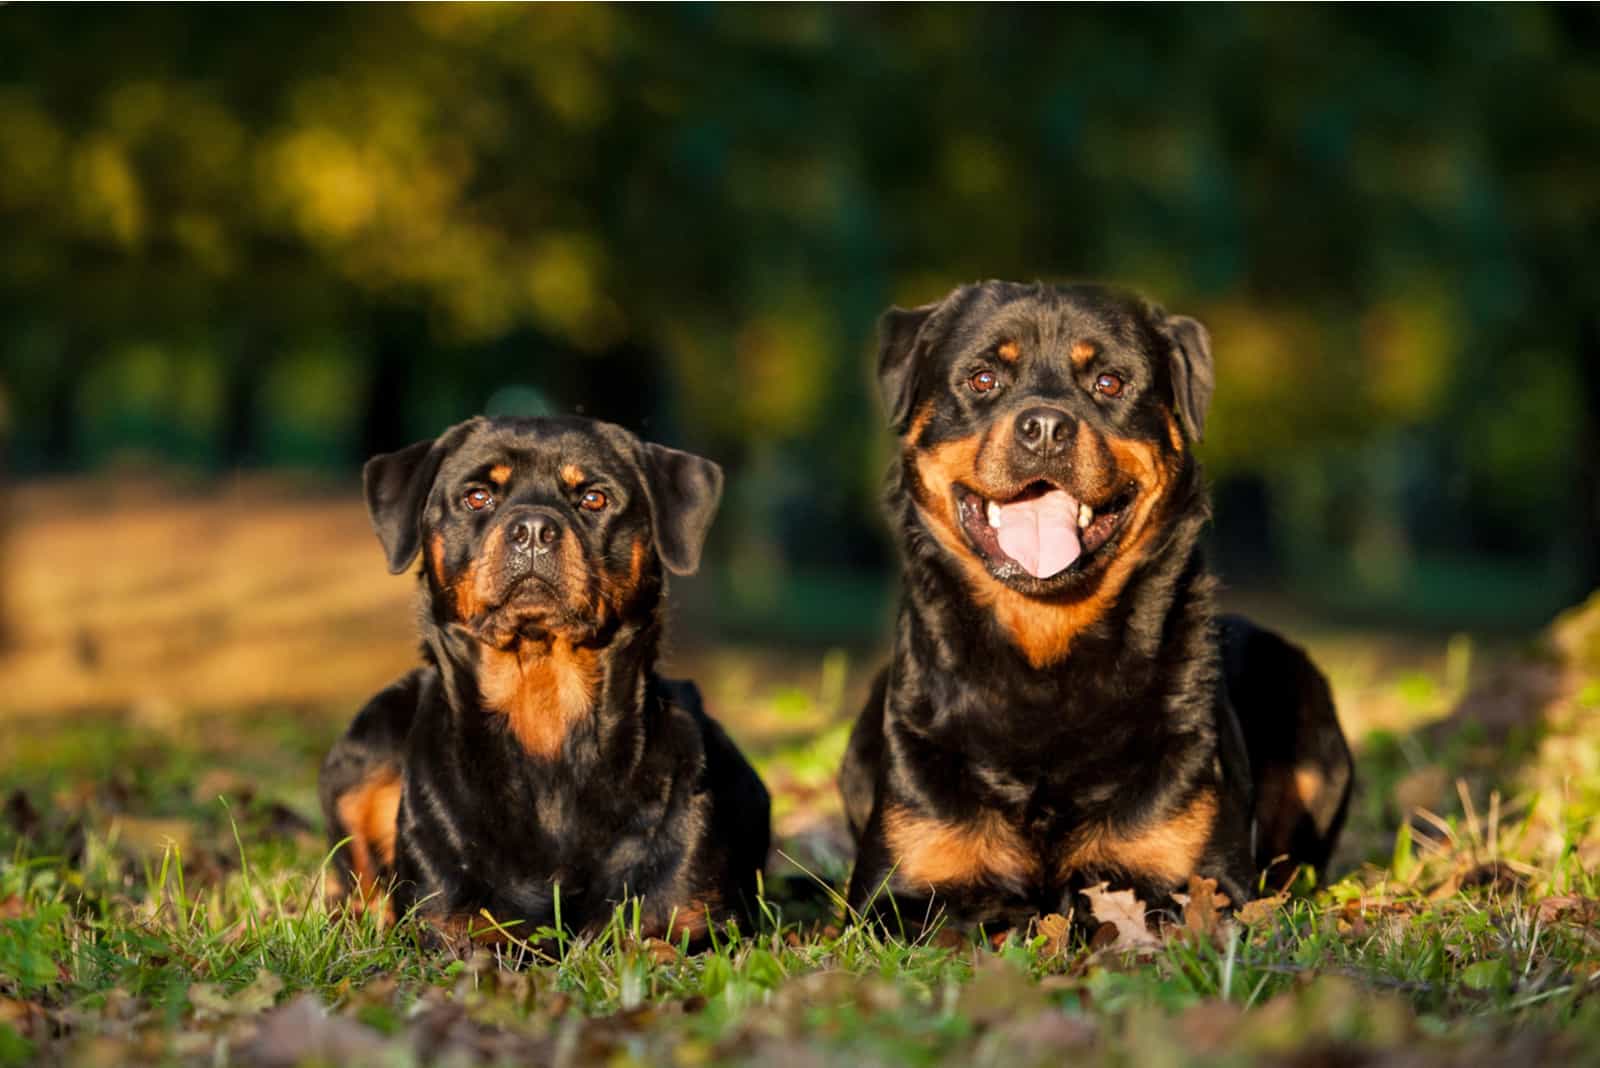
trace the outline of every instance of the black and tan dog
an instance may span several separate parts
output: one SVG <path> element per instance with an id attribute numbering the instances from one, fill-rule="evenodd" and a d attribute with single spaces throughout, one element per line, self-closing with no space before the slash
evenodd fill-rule
<path id="1" fill-rule="evenodd" d="M 749 916 L 769 842 L 768 795 L 753 769 L 704 710 L 695 685 L 655 675 L 666 571 L 693 573 L 721 494 L 721 470 L 709 460 L 639 440 L 617 426 L 579 419 L 476 419 L 366 464 L 364 493 L 392 572 L 401 573 L 421 553 L 423 659 L 427 662 L 372 699 L 324 761 L 319 791 L 336 855 L 343 886 L 361 906 L 392 885 L 391 907 L 398 916 L 413 906 L 452 934 L 485 911 L 515 935 L 556 922 L 578 931 L 604 923 L 624 897 L 641 898 L 648 933 L 699 938 L 711 921 Z"/>
<path id="2" fill-rule="evenodd" d="M 1083 887 L 1107 881 L 1164 908 L 1193 875 L 1214 878 L 1236 904 L 1251 896 L 1264 869 L 1280 881 L 1300 863 L 1325 866 L 1347 805 L 1352 766 L 1324 678 L 1299 650 L 1242 620 L 1218 619 L 1197 541 L 1210 512 L 1194 453 L 1212 391 L 1212 359 L 1204 327 L 1113 289 L 989 283 L 959 288 L 939 303 L 885 314 L 877 370 L 899 446 L 887 498 L 903 556 L 904 586 L 893 651 L 851 736 L 840 783 L 859 854 L 847 897 L 853 908 L 892 906 L 904 923 L 941 911 L 956 922 L 1011 924 L 1041 912 L 1069 910 Z"/>

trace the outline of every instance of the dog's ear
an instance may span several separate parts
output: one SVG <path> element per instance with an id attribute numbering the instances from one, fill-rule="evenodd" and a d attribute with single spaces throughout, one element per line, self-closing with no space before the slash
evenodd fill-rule
<path id="1" fill-rule="evenodd" d="M 877 363 L 877 374 L 880 390 L 891 428 L 896 435 L 903 434 L 909 421 L 916 391 L 916 369 L 926 339 L 921 336 L 924 328 L 943 302 L 939 301 L 911 309 L 892 307 L 881 316 L 878 326 L 879 344 Z"/>
<path id="2" fill-rule="evenodd" d="M 364 495 L 372 525 L 385 551 L 391 573 L 402 573 L 415 558 L 421 547 L 423 510 L 442 461 L 480 420 L 474 419 L 453 427 L 438 438 L 417 442 L 395 452 L 378 455 L 367 461 L 363 469 Z"/>
<path id="3" fill-rule="evenodd" d="M 390 572 L 397 574 L 405 570 L 420 552 L 422 511 L 443 457 L 443 452 L 435 439 L 416 442 L 395 452 L 380 454 L 367 461 L 363 469 L 364 493 L 371 523 L 385 551 Z"/>
<path id="4" fill-rule="evenodd" d="M 1198 321 L 1187 316 L 1167 316 L 1162 327 L 1172 344 L 1171 373 L 1175 404 L 1185 432 L 1192 441 L 1202 441 L 1204 424 L 1214 390 L 1215 376 L 1209 331 Z"/>
<path id="5" fill-rule="evenodd" d="M 668 570 L 679 575 L 691 574 L 698 568 L 703 547 L 719 503 L 723 487 L 723 472 L 718 464 L 697 455 L 651 443 L 641 443 L 640 459 L 658 554 Z"/>

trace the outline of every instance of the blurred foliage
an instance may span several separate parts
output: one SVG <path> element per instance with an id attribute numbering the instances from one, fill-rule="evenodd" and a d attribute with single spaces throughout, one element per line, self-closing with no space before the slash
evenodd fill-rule
<path id="1" fill-rule="evenodd" d="M 1597 343 L 1581 344 L 1600 286 L 1600 18 L 1592 7 L 1031 9 L 682 6 L 449 5 L 318 8 L 0 8 L 0 393 L 13 413 L 9 464 L 19 473 L 85 469 L 131 456 L 217 471 L 245 463 L 338 469 L 490 405 L 507 412 L 581 408 L 719 457 L 735 474 L 723 547 L 761 603 L 772 602 L 784 569 L 881 569 L 887 557 L 872 530 L 886 449 L 867 368 L 873 319 L 888 302 L 922 302 L 975 277 L 1111 278 L 1205 319 L 1216 337 L 1221 385 L 1205 451 L 1235 572 L 1317 576 L 1328 591 L 1373 607 L 1418 596 L 1419 560 L 1441 561 L 1446 587 L 1486 569 L 1538 616 L 1595 576 Z"/>

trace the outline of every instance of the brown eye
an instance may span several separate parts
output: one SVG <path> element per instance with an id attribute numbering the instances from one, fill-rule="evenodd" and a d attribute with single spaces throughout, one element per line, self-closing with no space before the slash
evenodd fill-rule
<path id="1" fill-rule="evenodd" d="M 1124 383 L 1122 379 L 1116 375 L 1107 373 L 1099 375 L 1094 382 L 1095 391 L 1107 397 L 1116 397 L 1123 391 Z"/>
<path id="2" fill-rule="evenodd" d="M 467 508 L 474 511 L 482 510 L 493 506 L 495 502 L 493 495 L 485 489 L 479 488 L 468 491 L 465 495 L 463 501 Z"/>
<path id="3" fill-rule="evenodd" d="M 583 509 L 595 512 L 602 510 L 608 505 L 608 499 L 606 494 L 598 490 L 589 490 L 580 498 L 579 505 Z"/>
<path id="4" fill-rule="evenodd" d="M 978 393 L 985 393 L 996 389 L 1000 383 L 999 378 L 993 371 L 983 370 L 972 375 L 968 382 L 969 388 Z"/>

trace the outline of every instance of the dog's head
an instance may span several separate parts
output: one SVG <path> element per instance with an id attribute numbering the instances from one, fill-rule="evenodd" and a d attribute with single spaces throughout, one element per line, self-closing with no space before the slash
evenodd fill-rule
<path id="1" fill-rule="evenodd" d="M 590 641 L 628 617 L 660 587 L 662 566 L 678 575 L 694 572 L 721 493 L 722 470 L 708 459 L 642 441 L 617 426 L 580 418 L 490 419 L 478 417 L 453 427 L 440 436 L 370 460 L 364 468 L 365 496 L 373 524 L 394 573 L 404 571 L 421 552 L 436 624 L 463 626 L 482 642 L 507 649 L 523 638 Z"/>
<path id="2" fill-rule="evenodd" d="M 893 308 L 882 319 L 878 374 L 891 423 L 902 442 L 902 483 L 936 541 L 981 582 L 1029 599 L 1082 600 L 1124 581 L 1138 557 L 1156 544 L 1151 531 L 1173 518 L 1170 503 L 1185 487 L 1189 447 L 1201 434 L 1214 380 L 1208 335 L 1196 320 L 1168 315 L 1131 294 L 1094 286 L 1045 287 L 989 282 L 957 289 L 940 302 L 909 310 Z"/>

